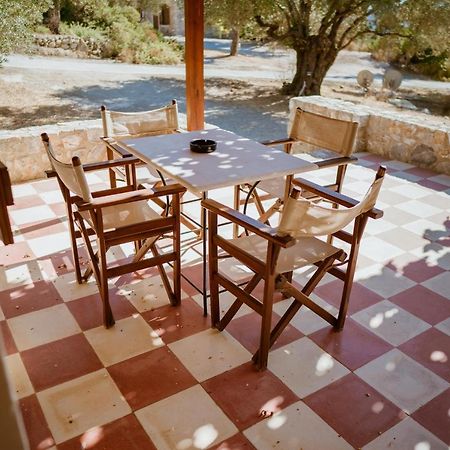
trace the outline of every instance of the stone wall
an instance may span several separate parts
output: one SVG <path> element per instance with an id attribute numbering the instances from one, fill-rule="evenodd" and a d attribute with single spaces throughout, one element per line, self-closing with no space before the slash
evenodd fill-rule
<path id="1" fill-rule="evenodd" d="M 103 50 L 103 43 L 91 38 L 83 39 L 76 36 L 66 35 L 38 34 L 34 36 L 34 44 L 38 49 L 42 49 L 42 53 L 62 56 L 65 55 L 79 54 L 85 57 L 101 57 Z"/>
<path id="2" fill-rule="evenodd" d="M 385 110 L 380 108 L 357 105 L 350 102 L 316 96 L 292 98 L 290 102 L 290 127 L 296 107 L 300 107 L 307 111 L 314 112 L 336 118 L 358 120 L 359 126 L 355 151 L 368 151 L 390 159 L 398 160 L 450 175 L 450 127 L 444 124 L 438 117 L 432 116 L 428 117 L 415 115 L 405 112 L 397 112 Z"/>

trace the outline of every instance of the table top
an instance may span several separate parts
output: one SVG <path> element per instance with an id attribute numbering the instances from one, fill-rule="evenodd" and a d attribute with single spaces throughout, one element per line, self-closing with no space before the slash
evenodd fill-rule
<path id="1" fill-rule="evenodd" d="M 290 155 L 279 149 L 265 146 L 255 141 L 237 135 L 231 132 L 220 129 L 212 129 L 191 132 L 132 138 L 127 138 L 117 142 L 123 147 L 146 163 L 160 171 L 166 176 L 175 180 L 192 192 L 199 194 L 215 189 L 290 175 L 317 169 L 315 164 Z M 189 144 L 192 139 L 211 139 L 217 142 L 217 149 L 212 153 L 203 154 L 190 151 Z"/>

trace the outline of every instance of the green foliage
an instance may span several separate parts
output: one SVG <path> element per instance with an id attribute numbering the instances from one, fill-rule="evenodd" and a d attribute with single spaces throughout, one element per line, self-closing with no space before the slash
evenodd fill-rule
<path id="1" fill-rule="evenodd" d="M 60 26 L 60 33 L 66 35 L 71 35 L 79 37 L 85 40 L 89 39 L 93 39 L 100 42 L 104 42 L 106 39 L 105 33 L 103 30 L 90 26 L 78 23 L 73 23 L 69 24 L 64 22 Z"/>
<path id="2" fill-rule="evenodd" d="M 61 9 L 61 19 L 69 25 L 62 25 L 63 30 L 67 27 L 74 33 L 81 37 L 93 37 L 104 41 L 104 56 L 116 58 L 125 62 L 160 64 L 175 64 L 180 62 L 182 53 L 179 46 L 167 41 L 148 24 L 140 22 L 140 14 L 137 8 L 148 6 L 149 0 L 131 0 L 127 1 L 109 0 L 65 0 Z"/>
<path id="3" fill-rule="evenodd" d="M 0 61 L 9 53 L 15 50 L 21 45 L 31 41 L 31 32 L 33 25 L 42 20 L 42 14 L 51 6 L 51 0 L 0 0 Z"/>

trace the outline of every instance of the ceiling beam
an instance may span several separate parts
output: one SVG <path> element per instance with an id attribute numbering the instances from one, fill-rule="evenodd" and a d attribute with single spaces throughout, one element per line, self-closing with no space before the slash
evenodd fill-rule
<path id="1" fill-rule="evenodd" d="M 204 0 L 184 0 L 185 22 L 185 56 L 186 78 L 186 100 L 187 126 L 188 130 L 199 130 L 204 128 L 204 53 L 203 49 L 204 41 Z"/>

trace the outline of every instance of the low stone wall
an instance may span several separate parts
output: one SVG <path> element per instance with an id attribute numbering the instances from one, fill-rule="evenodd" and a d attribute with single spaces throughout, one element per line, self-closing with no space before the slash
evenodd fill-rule
<path id="1" fill-rule="evenodd" d="M 335 99 L 330 99 L 319 96 L 295 97 L 290 100 L 290 128 L 296 108 L 300 107 L 307 111 L 314 112 L 335 118 L 351 119 L 359 122 L 359 126 L 355 151 L 368 151 L 390 159 L 398 160 L 450 175 L 450 127 L 444 124 L 435 116 L 423 118 L 403 112 L 386 111 L 381 108 L 369 107 Z"/>
<path id="2" fill-rule="evenodd" d="M 101 57 L 103 50 L 103 43 L 91 38 L 85 39 L 76 36 L 68 35 L 38 34 L 34 36 L 34 45 L 40 49 L 46 50 L 43 53 L 62 55 L 71 53 L 75 53 L 83 55 L 83 57 Z"/>
<path id="3" fill-rule="evenodd" d="M 101 120 L 89 120 L 87 121 L 70 122 L 61 124 L 32 127 L 9 131 L 0 131 L 0 159 L 8 168 L 12 183 L 16 183 L 33 179 L 45 177 L 45 170 L 50 169 L 50 164 L 40 137 L 41 133 L 46 132 L 49 136 L 59 159 L 68 163 L 76 153 L 84 163 L 100 161 L 106 158 L 105 147 L 100 138 L 103 134 Z"/>

